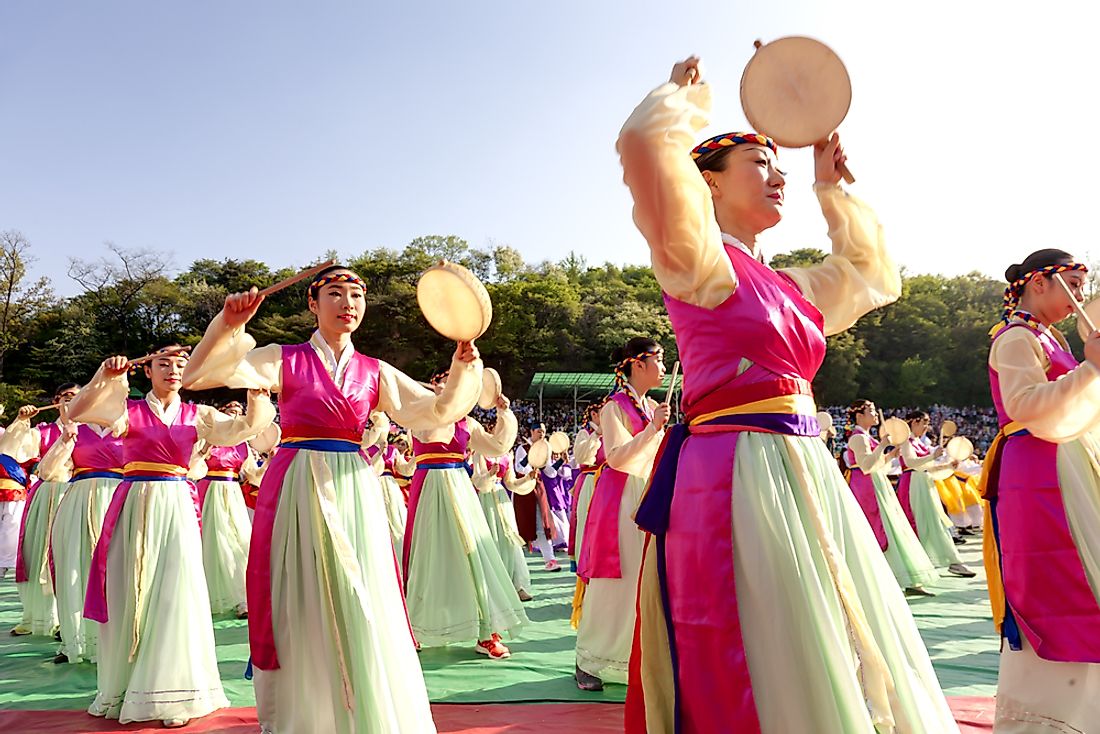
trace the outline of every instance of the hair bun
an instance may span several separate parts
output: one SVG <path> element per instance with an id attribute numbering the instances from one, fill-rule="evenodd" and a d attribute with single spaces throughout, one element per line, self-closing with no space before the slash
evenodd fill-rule
<path id="1" fill-rule="evenodd" d="M 621 346 L 615 348 L 610 355 L 610 360 L 612 363 L 617 364 L 621 362 L 626 358 L 625 348 Z"/>
<path id="2" fill-rule="evenodd" d="M 1005 270 L 1005 277 L 1008 283 L 1012 283 L 1019 279 L 1022 274 L 1022 264 L 1012 264 Z"/>

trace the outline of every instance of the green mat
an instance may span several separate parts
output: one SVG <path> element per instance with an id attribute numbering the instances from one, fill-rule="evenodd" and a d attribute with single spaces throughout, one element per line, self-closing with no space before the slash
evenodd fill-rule
<path id="1" fill-rule="evenodd" d="M 541 559 L 530 558 L 535 600 L 525 605 L 531 623 L 518 639 L 507 641 L 514 655 L 505 661 L 491 661 L 473 652 L 472 644 L 424 650 L 420 656 L 431 701 L 444 703 L 563 702 L 622 702 L 626 687 L 610 686 L 601 693 L 580 692 L 573 683 L 575 633 L 567 623 L 575 578 L 567 571 L 550 573 L 543 570 Z M 980 540 L 974 538 L 964 549 L 964 561 L 980 573 L 976 579 L 943 578 L 934 598 L 912 600 L 911 606 L 947 695 L 991 696 L 995 690 L 998 658 L 980 561 Z M 89 705 L 95 689 L 95 668 L 89 664 L 55 665 L 51 662 L 57 643 L 42 637 L 12 637 L 0 634 L 0 708 L 79 710 Z M 214 622 L 219 666 L 227 696 L 233 706 L 255 706 L 251 683 L 242 678 L 248 655 L 246 622 L 222 617 Z M 20 605 L 11 573 L 0 584 L 0 630 L 7 631 L 20 620 Z"/>

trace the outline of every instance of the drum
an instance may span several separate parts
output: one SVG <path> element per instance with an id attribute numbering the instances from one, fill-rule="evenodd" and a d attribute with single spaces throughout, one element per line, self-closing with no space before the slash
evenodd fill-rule
<path id="1" fill-rule="evenodd" d="M 551 451 L 556 454 L 564 453 L 568 451 L 570 447 L 570 440 L 568 435 L 563 432 L 559 431 L 550 435 L 548 439 L 548 443 Z"/>
<path id="2" fill-rule="evenodd" d="M 482 380 L 482 389 L 481 394 L 478 400 L 478 406 L 485 410 L 493 409 L 502 392 L 502 383 L 499 374 L 494 368 L 488 367 L 483 369 Z"/>
<path id="3" fill-rule="evenodd" d="M 971 441 L 964 437 L 956 436 L 947 443 L 946 450 L 947 454 L 953 461 L 962 462 L 968 460 L 974 451 L 974 447 Z"/>
<path id="4" fill-rule="evenodd" d="M 442 259 L 438 264 L 428 269 L 420 278 L 417 285 L 417 300 L 420 308 L 429 324 L 442 335 L 456 342 L 472 341 L 486 332 L 492 320 L 492 305 L 487 290 L 477 277 L 465 267 Z"/>
<path id="5" fill-rule="evenodd" d="M 745 116 L 756 132 L 769 136 L 779 145 L 791 148 L 808 147 L 827 140 L 845 118 L 850 107 L 852 94 L 850 78 L 842 61 L 830 48 L 817 40 L 805 37 L 793 36 L 778 39 L 768 44 L 756 43 L 756 52 L 745 68 L 741 82 L 741 100 Z M 842 165 L 841 174 L 848 183 L 854 183 L 854 176 Z"/>
<path id="6" fill-rule="evenodd" d="M 546 466 L 549 461 L 551 451 L 549 443 L 546 439 L 540 439 L 532 444 L 528 450 L 527 455 L 528 464 L 534 469 L 541 469 Z"/>
<path id="7" fill-rule="evenodd" d="M 909 425 L 904 421 L 895 417 L 885 419 L 880 429 L 880 438 L 893 446 L 899 446 L 908 441 L 911 435 L 911 431 Z"/>

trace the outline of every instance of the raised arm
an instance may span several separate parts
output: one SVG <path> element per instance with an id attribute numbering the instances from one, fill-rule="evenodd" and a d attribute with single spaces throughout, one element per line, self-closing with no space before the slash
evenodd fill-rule
<path id="1" fill-rule="evenodd" d="M 498 406 L 496 424 L 492 433 L 485 431 L 481 424 L 471 418 L 467 418 L 467 426 L 471 433 L 469 444 L 472 449 L 487 456 L 495 457 L 504 455 L 510 451 L 515 442 L 518 430 L 518 422 L 510 409 L 503 409 Z"/>
<path id="2" fill-rule="evenodd" d="M 61 436 L 51 447 L 41 459 L 36 472 L 41 480 L 49 482 L 64 482 L 70 480 L 74 467 L 72 460 L 72 454 L 76 444 L 76 426 L 74 425 L 72 430 L 63 430 Z"/>
<path id="3" fill-rule="evenodd" d="M 248 403 L 246 413 L 240 416 L 229 416 L 209 406 L 202 405 L 198 406 L 197 422 L 198 438 L 213 446 L 235 446 L 258 435 L 271 424 L 275 416 L 275 411 L 268 394 L 259 390 L 250 390 L 248 394 Z"/>
<path id="4" fill-rule="evenodd" d="M 690 156 L 700 132 L 709 122 L 711 95 L 709 84 L 691 83 L 698 77 L 698 59 L 690 59 L 674 67 L 672 80 L 656 88 L 640 103 L 623 126 L 616 145 L 623 167 L 623 178 L 634 199 L 634 222 L 649 244 L 654 273 L 663 290 L 677 299 L 707 308 L 714 308 L 726 300 L 736 287 L 736 276 L 724 251 L 709 189 Z"/>
<path id="5" fill-rule="evenodd" d="M 270 345 L 257 349 L 255 339 L 244 331 L 244 323 L 234 326 L 227 322 L 226 310 L 222 310 L 210 323 L 202 339 L 193 351 L 183 375 L 183 387 L 198 390 L 219 387 L 262 389 L 276 392 L 280 390 L 282 351 L 280 345 Z"/>
<path id="6" fill-rule="evenodd" d="M 433 431 L 441 430 L 445 433 L 453 430 L 453 424 L 467 415 L 476 403 L 481 391 L 482 363 L 479 356 L 465 362 L 457 351 L 451 364 L 449 377 L 441 393 L 437 395 L 399 370 L 384 362 L 380 362 L 380 374 L 379 379 L 380 397 L 378 409 L 393 417 L 398 423 L 412 431 L 431 435 Z"/>
<path id="7" fill-rule="evenodd" d="M 791 268 L 782 270 L 797 283 L 803 293 L 824 315 L 826 335 L 836 334 L 849 328 L 863 315 L 897 300 L 901 293 L 900 272 L 886 248 L 883 231 L 873 210 L 865 203 L 842 190 L 838 183 L 820 182 L 813 186 L 829 229 L 828 233 L 832 243 L 832 252 L 823 263 L 805 268 Z"/>
<path id="8" fill-rule="evenodd" d="M 129 394 L 126 357 L 109 357 L 100 367 L 90 382 L 81 389 L 67 407 L 68 419 L 76 423 L 89 423 L 112 428 L 115 436 L 122 435 L 128 427 L 126 402 Z"/>

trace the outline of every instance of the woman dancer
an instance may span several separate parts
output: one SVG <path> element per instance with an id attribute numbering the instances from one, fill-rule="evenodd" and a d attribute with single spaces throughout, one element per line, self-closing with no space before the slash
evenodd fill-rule
<path id="1" fill-rule="evenodd" d="M 589 404 L 585 412 L 585 427 L 578 432 L 574 447 L 574 455 L 578 468 L 573 490 L 570 513 L 570 534 L 568 548 L 572 572 L 577 573 L 577 565 L 583 546 L 584 530 L 595 485 L 596 473 L 607 464 L 600 431 L 600 411 L 605 401 Z M 578 575 L 576 581 L 570 621 L 574 629 L 578 628 L 583 608 L 583 599 L 588 584 Z"/>
<path id="2" fill-rule="evenodd" d="M 1001 428 L 986 458 L 985 497 L 990 503 L 984 536 L 991 602 L 1002 644 L 994 726 L 998 734 L 1093 731 L 1100 718 L 1100 569 L 1100 501 L 1100 478 L 1095 460 L 1100 448 L 1092 433 L 1100 423 L 1100 332 L 1092 332 L 1083 345 L 1086 362 L 1079 365 L 1054 325 L 1073 312 L 1069 299 L 1052 277 L 1059 272 L 1079 299 L 1087 268 L 1063 250 L 1039 250 L 1007 270 L 1005 322 L 995 334 L 989 356 L 990 383 Z"/>
<path id="3" fill-rule="evenodd" d="M 603 682 L 626 683 L 636 609 L 634 604 L 644 536 L 632 519 L 671 411 L 667 404 L 658 404 L 645 394 L 660 385 L 665 375 L 663 349 L 654 339 L 635 336 L 610 356 L 615 366 L 617 390 L 600 412 L 607 466 L 599 474 L 588 512 L 577 575 L 587 580 L 583 613 L 578 624 L 575 679 L 581 690 L 602 690 Z"/>
<path id="4" fill-rule="evenodd" d="M 15 568 L 17 555 L 19 530 L 26 503 L 28 476 L 21 464 L 13 457 L 3 452 L 2 434 L 0 434 L 0 579 L 6 578 L 10 570 Z M 0 415 L 4 407 L 0 404 Z"/>
<path id="5" fill-rule="evenodd" d="M 247 441 L 233 446 L 208 446 L 200 449 L 205 467 L 204 475 L 197 483 L 201 511 L 203 561 L 212 614 L 232 612 L 240 619 L 247 618 L 246 571 L 252 529 L 241 482 L 258 484 L 262 473 Z M 222 413 L 231 417 L 242 416 L 245 407 L 232 399 L 220 408 Z M 268 426 L 258 426 L 262 430 Z"/>
<path id="6" fill-rule="evenodd" d="M 526 544 L 519 532 L 510 493 L 527 494 L 534 490 L 536 479 L 534 472 L 521 480 L 514 475 L 510 453 L 490 458 L 475 452 L 472 463 L 474 468 L 472 480 L 478 492 L 481 504 L 491 535 L 520 600 L 525 602 L 532 600 L 530 573 L 522 550 Z"/>
<path id="7" fill-rule="evenodd" d="M 92 559 L 85 604 L 85 617 L 100 622 L 96 697 L 88 713 L 124 722 L 160 720 L 168 727 L 177 727 L 228 705 L 220 681 L 215 654 L 213 630 L 203 566 L 196 493 L 186 476 L 198 440 L 213 445 L 234 445 L 258 432 L 275 414 L 266 395 L 251 395 L 249 416 L 232 418 L 210 407 L 182 403 L 179 392 L 187 357 L 167 349 L 143 368 L 153 387 L 143 400 L 128 400 L 127 358 L 110 357 L 70 404 L 72 421 L 108 426 L 122 436 L 123 480 L 114 493 Z M 187 660 L 187 665 L 167 664 L 169 660 Z"/>
<path id="8" fill-rule="evenodd" d="M 57 626 L 57 613 L 53 582 L 48 553 L 51 534 L 58 506 L 68 487 L 68 476 L 55 481 L 39 481 L 30 486 L 19 535 L 19 547 L 16 562 L 16 582 L 23 608 L 22 623 L 12 630 L 13 635 L 29 634 L 53 635 Z M 31 405 L 20 409 L 19 416 L 1 439 L 0 452 L 15 457 L 17 461 L 25 462 L 43 457 L 60 437 L 69 419 L 65 413 L 66 406 L 80 387 L 74 383 L 65 383 L 54 392 L 54 403 L 60 403 L 58 419 L 32 427 L 29 420 L 40 412 Z"/>
<path id="9" fill-rule="evenodd" d="M 51 537 L 51 550 L 54 567 L 54 584 L 62 644 L 54 663 L 97 662 L 99 624 L 83 616 L 93 551 L 100 536 L 104 519 L 114 492 L 123 479 L 122 426 L 104 427 L 88 423 L 70 424 L 40 462 L 39 472 L 46 482 L 71 477 L 68 488 L 58 506 Z"/>
<path id="10" fill-rule="evenodd" d="M 823 359 L 826 335 L 847 329 L 863 314 L 898 298 L 901 283 L 872 210 L 840 189 L 838 165 L 845 157 L 836 135 L 815 149 L 816 193 L 833 239 L 833 254 L 818 266 L 775 272 L 762 263 L 756 237 L 781 219 L 785 183 L 771 140 L 755 134 L 724 134 L 692 148 L 694 134 L 709 122 L 710 95 L 694 57 L 675 66 L 670 81 L 651 92 L 626 123 L 618 141 L 625 179 L 635 199 L 634 219 L 650 245 L 655 275 L 662 286 L 684 369 L 683 401 L 688 424 L 671 432 L 636 517 L 642 527 L 654 533 L 647 546 L 639 588 L 639 623 L 627 708 L 628 732 L 872 732 L 876 728 L 938 734 L 957 731 L 907 604 L 858 505 L 822 441 L 809 385 Z"/>
<path id="11" fill-rule="evenodd" d="M 907 594 L 929 596 L 934 595 L 922 587 L 926 584 L 933 584 L 937 576 L 935 569 L 908 522 L 894 489 L 885 473 L 885 467 L 899 454 L 899 449 L 877 441 L 870 436 L 869 429 L 880 421 L 875 404 L 867 400 L 857 400 L 849 409 L 849 420 L 854 424 L 845 455 L 845 459 L 851 473 L 849 483 L 857 500 L 864 511 L 897 581 Z"/>
<path id="12" fill-rule="evenodd" d="M 922 440 L 928 429 L 930 421 L 928 414 L 922 411 L 913 411 L 906 418 L 911 430 L 911 438 L 900 447 L 903 470 L 897 493 L 902 507 L 925 552 L 937 568 L 946 567 L 949 573 L 962 577 L 972 577 L 976 574 L 961 562 L 948 528 L 952 526 L 944 511 L 939 494 L 931 477 L 928 472 L 943 468 L 946 464 L 940 461 L 944 454 L 943 448 L 933 450 L 928 448 Z"/>
<path id="13" fill-rule="evenodd" d="M 494 456 L 507 452 L 515 442 L 517 424 L 506 397 L 497 400 L 497 420 L 492 434 L 487 433 L 475 419 L 469 417 L 428 430 L 412 431 L 416 466 L 411 492 L 404 548 L 404 565 L 407 603 L 414 636 L 421 645 L 431 647 L 476 640 L 475 651 L 497 661 L 510 656 L 510 650 L 501 642 L 501 634 L 518 630 L 528 619 L 491 535 L 464 461 L 468 451 Z M 444 374 L 432 380 L 438 391 L 451 381 Z"/>
<path id="14" fill-rule="evenodd" d="M 306 344 L 258 347 L 244 329 L 263 301 L 256 290 L 230 296 L 195 351 L 184 380 L 195 387 L 261 387 L 280 393 L 282 444 L 267 468 L 259 494 L 248 566 L 249 628 L 259 720 L 263 731 L 278 734 L 305 732 L 434 732 L 426 691 L 405 612 L 378 478 L 359 448 L 371 412 L 382 410 L 406 426 L 424 428 L 450 423 L 467 414 L 479 397 L 482 365 L 472 342 L 457 345 L 448 386 L 438 397 L 390 365 L 357 352 L 350 339 L 366 315 L 365 284 L 352 270 L 335 266 L 318 274 L 308 287 L 308 304 L 318 328 Z"/>

